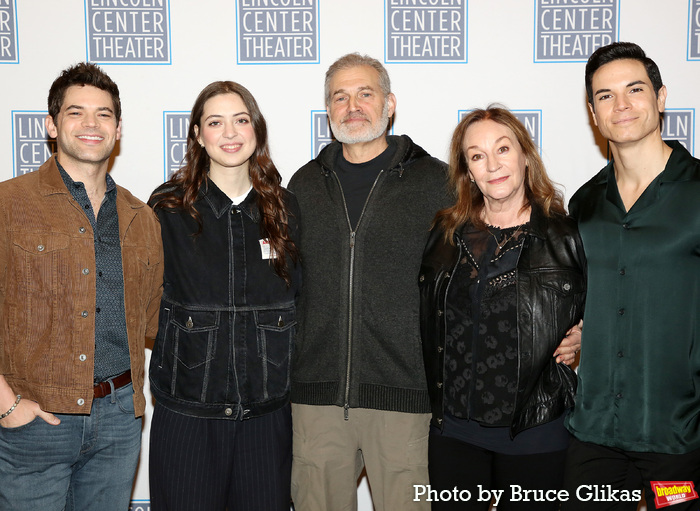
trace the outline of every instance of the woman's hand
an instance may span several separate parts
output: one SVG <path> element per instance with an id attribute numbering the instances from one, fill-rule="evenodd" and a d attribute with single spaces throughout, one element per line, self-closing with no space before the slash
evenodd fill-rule
<path id="1" fill-rule="evenodd" d="M 582 319 L 578 324 L 573 326 L 567 333 L 565 337 L 555 351 L 553 356 L 556 357 L 557 363 L 563 363 L 567 365 L 571 365 L 575 361 L 577 353 L 580 351 L 581 345 L 581 338 L 583 322 Z"/>

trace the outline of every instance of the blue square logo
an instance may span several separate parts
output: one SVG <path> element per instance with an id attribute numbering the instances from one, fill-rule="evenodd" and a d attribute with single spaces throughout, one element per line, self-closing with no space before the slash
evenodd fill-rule
<path id="1" fill-rule="evenodd" d="M 541 155 L 542 127 L 542 110 L 511 110 L 512 114 L 524 125 L 531 139 Z M 460 121 L 473 110 L 458 110 L 458 119 Z"/>
<path id="2" fill-rule="evenodd" d="M 618 0 L 598 0 L 594 2 L 574 0 L 535 0 L 535 29 L 534 62 L 573 62 L 586 61 L 595 50 L 617 40 L 619 29 L 619 7 Z"/>
<path id="3" fill-rule="evenodd" d="M 104 64 L 170 64 L 171 55 L 170 44 L 169 0 L 133 0 L 116 2 L 112 0 L 85 0 L 85 16 L 87 43 L 87 61 Z"/>
<path id="4" fill-rule="evenodd" d="M 397 62 L 426 63 L 467 63 L 467 0 L 432 0 L 428 1 L 402 0 L 385 0 L 385 59 L 386 63 Z"/>
<path id="5" fill-rule="evenodd" d="M 36 170 L 56 152 L 56 143 L 54 139 L 49 139 L 45 126 L 46 111 L 12 111 L 13 135 L 13 176 L 19 176 Z"/>
<path id="6" fill-rule="evenodd" d="M 318 0 L 237 0 L 238 64 L 272 64 L 319 63 L 319 11 Z"/>
<path id="7" fill-rule="evenodd" d="M 184 163 L 187 149 L 187 138 L 190 121 L 190 113 L 183 111 L 164 111 L 163 116 L 164 144 L 164 180 L 167 181 L 175 172 L 181 168 Z"/>
<path id="8" fill-rule="evenodd" d="M 662 138 L 665 140 L 674 140 L 679 141 L 692 155 L 694 152 L 694 109 L 671 109 L 667 108 L 664 113 L 662 128 Z"/>
<path id="9" fill-rule="evenodd" d="M 688 60 L 700 60 L 700 0 L 689 0 L 689 10 L 688 33 Z"/>
<path id="10" fill-rule="evenodd" d="M 18 48 L 18 43 L 16 13 L 16 2 L 9 0 L 0 0 L 0 63 L 19 63 Z"/>

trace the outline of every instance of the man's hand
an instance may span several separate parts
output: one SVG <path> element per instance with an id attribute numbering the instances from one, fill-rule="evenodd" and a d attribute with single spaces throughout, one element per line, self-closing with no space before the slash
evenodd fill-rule
<path id="1" fill-rule="evenodd" d="M 554 354 L 557 363 L 563 363 L 570 366 L 575 360 L 577 354 L 581 347 L 581 336 L 583 323 L 582 319 L 579 324 L 575 325 L 568 331 L 566 336 L 562 341 L 555 351 Z"/>
<path id="2" fill-rule="evenodd" d="M 14 428 L 22 426 L 34 420 L 38 416 L 50 425 L 59 425 L 60 419 L 54 415 L 41 409 L 38 403 L 27 399 L 21 399 L 14 410 L 10 414 L 0 421 L 0 427 L 7 428 Z"/>

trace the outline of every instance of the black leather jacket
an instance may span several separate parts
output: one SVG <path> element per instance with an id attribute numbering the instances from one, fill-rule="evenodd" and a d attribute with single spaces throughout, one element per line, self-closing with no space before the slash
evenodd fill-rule
<path id="1" fill-rule="evenodd" d="M 534 206 L 530 223 L 530 231 L 526 237 L 517 265 L 518 371 L 518 387 L 511 430 L 511 437 L 524 430 L 556 419 L 572 406 L 576 387 L 576 375 L 570 367 L 556 362 L 552 355 L 569 328 L 582 319 L 585 295 L 585 258 L 582 243 L 574 221 L 568 217 L 547 218 Z M 443 230 L 435 227 L 430 234 L 424 255 L 419 278 L 421 332 L 425 365 L 432 412 L 432 424 L 442 427 L 444 395 L 445 310 L 447 293 L 453 271 L 461 257 L 460 247 L 445 242 Z"/>

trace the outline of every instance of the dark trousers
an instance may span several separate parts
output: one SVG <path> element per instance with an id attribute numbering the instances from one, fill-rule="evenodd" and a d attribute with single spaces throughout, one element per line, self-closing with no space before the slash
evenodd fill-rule
<path id="1" fill-rule="evenodd" d="M 486 490 L 504 490 L 497 507 L 497 511 L 537 511 L 558 510 L 559 502 L 552 490 L 558 490 L 562 488 L 566 450 L 547 453 L 526 455 L 508 455 L 497 453 L 451 438 L 431 433 L 429 443 L 429 471 L 431 488 L 437 492 L 438 499 L 441 491 L 466 490 L 470 492 L 469 500 L 452 499 L 448 501 L 442 499 L 432 502 L 432 509 L 437 511 L 450 510 L 488 510 L 491 499 L 487 497 Z M 511 485 L 517 485 L 524 490 L 549 490 L 550 501 L 534 500 L 535 495 L 531 493 L 527 495 L 512 490 Z M 466 498 L 466 492 L 461 496 Z"/>
<path id="2" fill-rule="evenodd" d="M 616 502 L 609 496 L 610 490 L 636 491 L 639 496 L 643 488 L 648 511 L 657 510 L 650 481 L 693 481 L 697 492 L 700 484 L 700 449 L 686 454 L 671 454 L 625 451 L 573 439 L 569 447 L 565 475 L 565 488 L 571 497 L 562 507 L 563 511 L 605 510 L 616 511 L 636 511 L 638 502 Z M 667 509 L 674 511 L 700 511 L 700 498 L 688 502 L 674 504 Z M 591 500 L 597 487 L 599 501 Z M 580 491 L 580 499 L 576 492 Z"/>
<path id="3" fill-rule="evenodd" d="M 226 509 L 230 511 L 289 511 L 292 450 L 291 440 L 292 434 L 290 405 L 272 413 L 244 421 L 196 418 L 176 413 L 156 403 L 150 434 L 149 472 L 151 507 L 152 511 L 188 511 L 195 510 L 222 511 Z"/>

